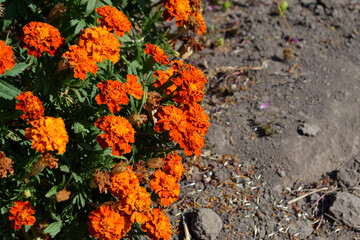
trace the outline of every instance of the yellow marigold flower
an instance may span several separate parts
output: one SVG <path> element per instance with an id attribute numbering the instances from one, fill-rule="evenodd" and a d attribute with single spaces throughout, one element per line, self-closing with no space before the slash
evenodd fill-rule
<path id="1" fill-rule="evenodd" d="M 37 58 L 41 56 L 45 52 L 51 55 L 55 55 L 59 52 L 59 48 L 64 44 L 65 39 L 61 37 L 60 32 L 54 27 L 46 23 L 33 21 L 25 25 L 19 35 L 20 41 L 20 46 L 24 48 L 28 49 L 28 54 L 33 56 Z"/>
<path id="2" fill-rule="evenodd" d="M 101 240 L 117 240 L 125 236 L 126 232 L 124 230 L 125 224 L 125 220 L 123 216 L 113 210 L 111 206 L 107 205 L 108 206 L 102 206 L 91 212 L 89 215 L 87 224 L 89 225 L 89 231 L 92 236 L 97 238 Z"/>
<path id="3" fill-rule="evenodd" d="M 16 98 L 16 99 L 20 101 L 16 104 L 16 109 L 25 111 L 24 112 L 24 116 L 23 114 L 21 117 L 24 121 L 27 117 L 29 122 L 33 120 L 37 119 L 43 116 L 44 114 L 44 108 L 42 104 L 42 103 L 38 97 L 34 96 L 32 92 L 28 91 L 29 92 L 24 92 L 19 94 Z"/>
<path id="4" fill-rule="evenodd" d="M 175 17 L 177 25 L 180 27 L 182 22 L 187 20 L 191 12 L 190 0 L 164 0 L 163 3 L 166 9 L 163 14 L 165 19 L 165 20 L 169 21 Z"/>
<path id="5" fill-rule="evenodd" d="M 172 230 L 171 225 L 169 221 L 169 218 L 165 215 L 161 209 L 156 208 L 152 210 L 149 214 L 149 220 L 145 223 L 141 225 L 142 230 L 147 232 L 148 235 L 151 239 L 156 240 L 169 240 L 172 234 Z"/>
<path id="6" fill-rule="evenodd" d="M 126 93 L 127 88 L 126 88 L 124 84 L 118 81 L 108 80 L 97 84 L 98 88 L 99 89 L 101 93 L 97 95 L 95 99 L 99 105 L 103 104 L 107 104 L 111 113 L 115 113 L 121 110 L 121 104 L 126 105 L 128 104 L 129 99 Z"/>
<path id="7" fill-rule="evenodd" d="M 110 189 L 112 194 L 117 197 L 120 198 L 125 196 L 133 189 L 139 186 L 139 181 L 137 177 L 134 172 L 133 172 L 131 167 L 128 167 L 126 171 L 116 174 L 112 174 L 111 177 L 111 184 Z"/>
<path id="8" fill-rule="evenodd" d="M 131 28 L 131 24 L 130 22 L 124 13 L 118 10 L 117 8 L 108 5 L 106 6 L 97 8 L 96 11 L 102 18 L 100 18 L 96 21 L 100 22 L 100 26 L 106 26 L 109 31 L 115 30 L 115 35 L 121 37 L 124 35 L 124 31 L 129 33 Z"/>
<path id="9" fill-rule="evenodd" d="M 131 152 L 132 146 L 128 143 L 133 143 L 135 139 L 134 140 L 135 131 L 132 126 L 130 122 L 126 119 L 120 116 L 108 115 L 110 116 L 104 116 L 100 118 L 95 122 L 95 126 L 105 132 L 105 133 L 97 136 L 97 140 L 100 146 L 104 149 L 109 148 L 107 147 L 112 147 L 112 154 L 115 155 L 120 156 L 127 153 Z"/>
<path id="10" fill-rule="evenodd" d="M 148 43 L 146 44 L 145 45 L 145 53 L 153 57 L 155 61 L 164 65 L 170 64 L 167 56 L 161 48 L 153 44 L 149 43 Z"/>
<path id="11" fill-rule="evenodd" d="M 176 179 L 172 175 L 168 175 L 160 170 L 159 168 L 153 175 L 152 179 L 149 184 L 149 185 L 154 192 L 159 196 L 161 200 L 161 204 L 164 206 L 169 206 L 169 205 L 177 200 L 179 196 L 180 192 L 180 187 Z"/>
<path id="12" fill-rule="evenodd" d="M 13 166 L 12 168 L 13 163 L 11 159 L 7 157 L 6 156 L 4 152 L 0 151 L 0 174 L 1 178 L 7 178 L 7 173 L 13 174 L 14 173 Z"/>
<path id="13" fill-rule="evenodd" d="M 5 73 L 6 70 L 11 70 L 13 66 L 14 68 L 15 62 L 13 58 L 13 51 L 11 47 L 6 45 L 4 41 L 0 40 L 0 75 Z"/>
<path id="14" fill-rule="evenodd" d="M 16 230 L 20 230 L 23 225 L 32 225 L 34 224 L 36 220 L 34 216 L 31 216 L 35 213 L 35 209 L 28 201 L 24 202 L 20 201 L 14 201 L 14 206 L 10 209 L 9 220 L 12 221 L 11 226 L 13 228 Z"/>
<path id="15" fill-rule="evenodd" d="M 127 81 L 124 85 L 125 90 L 128 94 L 133 96 L 133 97 L 137 99 L 141 99 L 144 92 L 142 88 L 142 87 L 141 83 L 138 83 L 137 80 L 138 80 L 137 76 L 129 74 L 127 74 Z"/>
<path id="16" fill-rule="evenodd" d="M 64 153 L 66 149 L 66 145 L 68 142 L 69 138 L 65 128 L 64 120 L 60 116 L 59 118 L 47 117 L 42 117 L 38 119 L 30 122 L 30 124 L 34 127 L 25 129 L 25 137 L 30 140 L 32 140 L 32 147 L 36 150 L 41 153 L 47 151 L 58 151 L 58 155 Z"/>
<path id="17" fill-rule="evenodd" d="M 174 152 L 173 154 L 171 153 L 170 152 L 164 160 L 165 163 L 162 169 L 166 174 L 171 175 L 178 181 L 180 181 L 182 175 L 185 170 L 181 162 L 181 157 L 176 154 L 178 153 Z"/>
<path id="18" fill-rule="evenodd" d="M 120 57 L 120 53 L 119 55 L 121 45 L 118 39 L 112 34 L 108 31 L 106 27 L 95 27 L 91 28 L 85 29 L 85 33 L 80 36 L 79 42 L 79 46 L 85 49 L 92 58 L 97 62 L 101 63 L 105 59 L 111 60 L 114 64 L 119 61 Z"/>
<path id="19" fill-rule="evenodd" d="M 83 48 L 76 45 L 71 45 L 68 51 L 67 51 L 63 54 L 63 58 L 70 66 L 70 68 L 74 69 L 74 76 L 75 78 L 79 78 L 83 80 L 85 80 L 86 76 L 88 72 L 92 72 L 95 76 L 96 75 L 98 68 L 95 61 L 89 55 L 87 51 Z"/>

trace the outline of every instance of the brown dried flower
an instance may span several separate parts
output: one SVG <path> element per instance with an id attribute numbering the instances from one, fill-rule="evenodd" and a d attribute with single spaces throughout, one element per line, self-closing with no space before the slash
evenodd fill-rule
<path id="1" fill-rule="evenodd" d="M 139 113 L 136 113 L 128 117 L 129 122 L 134 126 L 134 125 L 138 127 L 143 124 L 147 121 L 147 116 L 143 114 L 140 115 Z"/>
<path id="2" fill-rule="evenodd" d="M 100 193 L 104 193 L 103 192 L 106 194 L 110 186 L 111 186 L 110 175 L 108 171 L 104 170 L 102 172 L 98 169 L 96 169 L 93 174 L 94 180 L 99 189 Z"/>
<path id="3" fill-rule="evenodd" d="M 10 172 L 8 173 L 13 174 L 14 171 L 12 167 L 13 163 L 11 159 L 6 157 L 5 153 L 1 151 L 0 152 L 0 176 L 3 178 L 7 178 L 7 172 Z"/>
<path id="4" fill-rule="evenodd" d="M 68 200 L 71 193 L 71 192 L 66 190 L 66 188 L 62 189 L 64 190 L 59 191 L 56 195 L 56 201 L 59 202 L 65 201 Z"/>
<path id="5" fill-rule="evenodd" d="M 118 174 L 124 172 L 127 170 L 129 165 L 125 162 L 122 161 L 118 163 L 113 167 L 111 174 L 115 174 L 113 175 Z"/>
<path id="6" fill-rule="evenodd" d="M 164 164 L 164 159 L 162 158 L 154 158 L 150 159 L 147 163 L 148 167 L 155 169 L 160 168 L 162 168 Z"/>

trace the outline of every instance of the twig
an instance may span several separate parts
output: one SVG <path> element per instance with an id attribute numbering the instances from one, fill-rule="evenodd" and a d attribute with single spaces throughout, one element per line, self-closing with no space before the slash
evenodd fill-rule
<path id="1" fill-rule="evenodd" d="M 300 200 L 314 193 L 316 193 L 322 191 L 328 190 L 330 188 L 324 187 L 326 188 L 317 189 L 303 195 L 296 198 L 287 202 L 289 203 L 287 204 L 291 205 L 291 204 Z"/>
<path id="2" fill-rule="evenodd" d="M 182 215 L 182 218 L 184 226 L 184 230 L 185 236 L 184 240 L 191 240 L 191 235 L 190 235 L 188 227 L 186 222 L 185 219 L 184 215 Z"/>
<path id="3" fill-rule="evenodd" d="M 312 209 L 315 205 L 316 207 L 316 204 L 328 194 L 337 190 L 337 186 L 335 186 L 335 188 L 329 191 L 323 195 L 315 202 L 311 208 Z"/>

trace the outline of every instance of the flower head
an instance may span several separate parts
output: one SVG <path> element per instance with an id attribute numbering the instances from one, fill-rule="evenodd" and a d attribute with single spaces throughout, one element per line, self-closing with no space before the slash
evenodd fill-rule
<path id="1" fill-rule="evenodd" d="M 127 153 L 131 152 L 132 146 L 128 143 L 132 143 L 136 140 L 134 139 L 135 131 L 132 126 L 128 120 L 120 116 L 108 115 L 110 116 L 104 116 L 100 118 L 95 122 L 95 126 L 105 132 L 105 133 L 97 136 L 97 140 L 100 146 L 104 149 L 109 148 L 107 147 L 112 147 L 112 154 L 115 155 L 120 156 Z"/>
<path id="2" fill-rule="evenodd" d="M 46 167 L 53 168 L 58 168 L 58 159 L 57 159 L 53 157 L 53 153 L 47 152 L 46 152 L 42 154 L 42 155 L 34 165 L 33 165 L 31 170 L 29 174 L 28 173 L 28 177 L 34 176 L 43 171 Z"/>
<path id="3" fill-rule="evenodd" d="M 95 61 L 88 53 L 85 49 L 76 45 L 71 45 L 68 51 L 67 51 L 63 54 L 63 58 L 70 66 L 70 68 L 74 69 L 74 76 L 75 78 L 79 78 L 83 80 L 85 80 L 86 76 L 88 72 L 92 72 L 95 75 L 98 69 L 98 68 Z"/>
<path id="4" fill-rule="evenodd" d="M 137 76 L 129 74 L 127 74 L 127 81 L 124 85 L 125 90 L 128 94 L 133 96 L 133 97 L 137 99 L 141 99 L 144 92 L 142 88 L 142 87 L 141 83 L 138 83 L 138 79 Z"/>
<path id="5" fill-rule="evenodd" d="M 155 61 L 160 63 L 164 65 L 170 64 L 167 56 L 161 48 L 153 44 L 149 43 L 148 43 L 144 45 L 146 46 L 145 50 L 145 53 L 153 57 Z"/>
<path id="6" fill-rule="evenodd" d="M 57 54 L 59 49 L 64 43 L 65 39 L 61 37 L 60 32 L 54 27 L 46 23 L 33 21 L 25 25 L 19 35 L 20 41 L 20 46 L 24 48 L 28 49 L 28 54 L 33 56 L 37 58 L 41 56 L 45 52 L 51 55 Z"/>
<path id="7" fill-rule="evenodd" d="M 98 88 L 101 92 L 101 93 L 97 95 L 95 99 L 99 105 L 102 104 L 107 104 L 111 112 L 111 113 L 115 113 L 121 110 L 121 108 L 120 104 L 127 105 L 129 100 L 129 99 L 126 93 L 127 87 L 122 83 L 118 81 L 108 80 L 97 84 Z"/>
<path id="8" fill-rule="evenodd" d="M 33 120 L 38 119 L 44 115 L 44 108 L 41 101 L 40 101 L 38 97 L 34 96 L 32 92 L 28 91 L 29 92 L 24 92 L 20 93 L 16 98 L 20 101 L 16 104 L 16 109 L 23 110 L 25 114 L 21 116 L 21 117 L 24 121 L 27 117 L 29 122 Z"/>
<path id="9" fill-rule="evenodd" d="M 79 42 L 78 46 L 84 48 L 87 53 L 91 56 L 93 60 L 100 63 L 107 59 L 111 60 L 114 64 L 119 61 L 120 57 L 120 49 L 121 45 L 118 39 L 112 34 L 108 31 L 106 27 L 93 27 L 85 30 L 85 33 L 80 36 Z"/>
<path id="10" fill-rule="evenodd" d="M 184 105 L 183 109 L 187 119 L 188 124 L 203 136 L 207 133 L 207 131 L 210 125 L 209 121 L 209 117 L 205 112 L 203 108 L 198 104 L 196 103 L 191 104 L 193 105 Z"/>
<path id="11" fill-rule="evenodd" d="M 0 174 L 1 178 L 7 178 L 7 173 L 13 174 L 14 171 L 12 167 L 13 163 L 11 159 L 7 157 L 6 156 L 4 152 L 0 151 Z"/>
<path id="12" fill-rule="evenodd" d="M 204 138 L 194 129 L 190 127 L 183 133 L 181 140 L 179 142 L 180 147 L 183 148 L 185 153 L 189 156 L 193 153 L 197 156 L 200 156 L 201 152 L 201 149 L 204 145 Z"/>
<path id="13" fill-rule="evenodd" d="M 126 171 L 116 174 L 112 174 L 111 177 L 111 185 L 110 189 L 112 194 L 117 197 L 121 198 L 127 196 L 130 191 L 135 188 L 139 186 L 139 181 L 137 177 L 134 172 L 133 172 L 131 167 L 128 167 Z"/>
<path id="14" fill-rule="evenodd" d="M 11 70 L 13 66 L 14 68 L 15 62 L 13 58 L 13 51 L 11 47 L 6 45 L 4 41 L 0 40 L 0 75 L 5 73 L 6 70 Z"/>
<path id="15" fill-rule="evenodd" d="M 114 7 L 108 5 L 106 6 L 97 8 L 96 11 L 102 18 L 100 18 L 96 21 L 100 22 L 100 26 L 106 26 L 110 32 L 111 31 L 114 30 L 116 35 L 120 37 L 124 36 L 124 32 L 128 32 L 129 33 L 131 28 L 131 24 L 125 14 Z"/>
<path id="16" fill-rule="evenodd" d="M 165 72 L 162 70 L 158 70 L 154 72 L 153 78 L 157 78 L 157 81 L 153 84 L 155 85 L 153 86 L 158 88 L 165 84 L 170 78 L 175 73 L 184 65 L 182 61 L 179 61 L 175 60 L 171 62 L 172 65 L 170 69 L 166 70 Z M 164 91 L 168 94 L 169 94 L 175 91 L 177 87 L 177 86 L 173 84 Z"/>
<path id="17" fill-rule="evenodd" d="M 165 215 L 161 209 L 156 208 L 152 210 L 149 214 L 149 220 L 142 225 L 141 227 L 143 231 L 146 231 L 149 237 L 154 240 L 169 240 L 171 236 L 172 232 L 171 225 L 169 221 L 169 218 Z"/>
<path id="18" fill-rule="evenodd" d="M 64 153 L 66 149 L 66 145 L 69 139 L 68 135 L 66 131 L 64 122 L 61 117 L 57 118 L 49 117 L 42 117 L 32 121 L 29 123 L 34 127 L 30 128 L 26 128 L 25 133 L 25 137 L 30 140 L 32 140 L 32 147 L 36 150 L 41 153 L 47 151 L 58 151 L 58 155 Z"/>
<path id="19" fill-rule="evenodd" d="M 125 218 L 118 213 L 114 211 L 112 207 L 108 205 L 106 206 L 103 205 L 90 213 L 88 219 L 89 231 L 92 236 L 97 238 L 101 240 L 117 240 L 125 236 L 126 233 L 125 228 Z"/>
<path id="20" fill-rule="evenodd" d="M 185 170 L 181 162 L 181 157 L 177 155 L 176 151 L 175 153 L 169 153 L 165 159 L 164 160 L 165 164 L 162 168 L 162 169 L 166 174 L 171 175 L 178 181 L 180 181 L 182 175 Z"/>
<path id="21" fill-rule="evenodd" d="M 171 175 L 168 175 L 159 169 L 153 174 L 153 175 L 152 179 L 149 184 L 152 190 L 159 196 L 161 200 L 161 204 L 164 206 L 169 206 L 169 205 L 177 200 L 179 196 L 180 192 L 180 187 L 176 179 L 176 178 Z"/>
<path id="22" fill-rule="evenodd" d="M 163 14 L 165 19 L 165 20 L 169 21 L 175 17 L 177 25 L 180 27 L 182 22 L 187 20 L 191 12 L 190 0 L 164 0 L 163 3 L 166 9 Z"/>
<path id="23" fill-rule="evenodd" d="M 110 176 L 109 172 L 105 170 L 102 171 L 102 172 L 98 169 L 96 169 L 93 174 L 93 178 L 96 184 L 99 189 L 100 193 L 107 193 L 107 192 L 111 185 Z"/>
<path id="24" fill-rule="evenodd" d="M 31 206 L 31 205 L 28 201 L 24 202 L 20 201 L 14 201 L 14 206 L 10 209 L 9 220 L 12 221 L 11 226 L 13 228 L 16 230 L 20 230 L 23 225 L 32 225 L 34 224 L 36 220 L 34 216 L 32 216 L 35 212 L 35 208 Z"/>

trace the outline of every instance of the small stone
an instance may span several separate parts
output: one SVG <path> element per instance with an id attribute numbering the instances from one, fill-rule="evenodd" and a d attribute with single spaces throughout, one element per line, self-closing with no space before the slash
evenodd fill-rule
<path id="1" fill-rule="evenodd" d="M 298 128 L 298 130 L 299 134 L 311 137 L 315 137 L 318 133 L 320 130 L 320 128 L 316 125 L 312 125 L 305 123 L 301 124 Z"/>
<path id="2" fill-rule="evenodd" d="M 306 221 L 300 221 L 300 220 L 295 223 L 295 224 L 299 232 L 299 238 L 301 239 L 305 239 L 312 234 L 313 230 L 313 228 L 310 222 Z"/>
<path id="3" fill-rule="evenodd" d="M 360 215 L 360 198 L 357 197 L 347 192 L 336 192 L 335 195 L 335 200 L 333 204 L 329 209 L 329 211 L 334 217 L 342 222 L 347 225 L 356 229 L 356 230 L 360 230 L 360 221 L 359 223 Z"/>
<path id="4" fill-rule="evenodd" d="M 219 234 L 223 226 L 223 224 L 221 218 L 212 210 L 207 208 L 203 208 L 201 209 L 200 209 L 192 216 L 191 221 L 191 231 L 194 235 L 197 238 L 201 240 L 215 240 Z"/>
<path id="5" fill-rule="evenodd" d="M 280 169 L 277 169 L 276 173 L 281 177 L 285 177 L 286 175 L 285 171 Z"/>
<path id="6" fill-rule="evenodd" d="M 356 170 L 352 169 L 341 168 L 336 174 L 337 180 L 343 183 L 348 187 L 352 187 L 358 184 L 359 184 L 360 180 L 359 178 L 360 178 L 359 174 Z"/>

